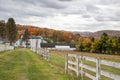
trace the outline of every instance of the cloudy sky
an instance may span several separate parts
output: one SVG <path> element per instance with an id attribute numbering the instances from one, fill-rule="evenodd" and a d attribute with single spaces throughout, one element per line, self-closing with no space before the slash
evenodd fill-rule
<path id="1" fill-rule="evenodd" d="M 13 17 L 14 18 L 16 23 L 18 24 L 35 25 L 33 26 L 45 27 L 59 30 L 78 31 L 90 31 L 92 32 L 100 30 L 120 30 L 120 0 L 6 0 L 0 0 L 0 20 L 5 20 L 7 21 L 9 17 Z"/>

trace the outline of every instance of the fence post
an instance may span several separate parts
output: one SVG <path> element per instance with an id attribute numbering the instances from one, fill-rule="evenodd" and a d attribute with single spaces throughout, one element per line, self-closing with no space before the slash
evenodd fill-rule
<path id="1" fill-rule="evenodd" d="M 80 56 L 76 55 L 76 65 L 77 73 L 76 71 L 77 74 L 77 78 L 79 75 L 79 57 Z"/>
<path id="2" fill-rule="evenodd" d="M 81 63 L 81 80 L 83 80 L 83 57 L 82 55 L 80 59 Z"/>
<path id="3" fill-rule="evenodd" d="M 48 49 L 47 58 L 48 56 L 48 61 L 50 61 L 50 51 Z"/>
<path id="4" fill-rule="evenodd" d="M 38 48 L 36 48 L 36 52 L 38 55 Z"/>
<path id="5" fill-rule="evenodd" d="M 96 62 L 96 80 L 100 80 L 100 59 L 98 58 Z"/>
<path id="6" fill-rule="evenodd" d="M 47 61 L 47 49 L 45 47 L 45 58 Z"/>
<path id="7" fill-rule="evenodd" d="M 46 61 L 46 47 L 44 50 L 44 58 Z"/>
<path id="8" fill-rule="evenodd" d="M 68 73 L 68 54 L 66 54 L 65 59 L 65 73 Z"/>

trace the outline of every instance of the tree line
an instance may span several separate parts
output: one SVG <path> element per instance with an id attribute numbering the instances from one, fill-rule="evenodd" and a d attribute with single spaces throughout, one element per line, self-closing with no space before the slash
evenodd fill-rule
<path id="1" fill-rule="evenodd" d="M 81 39 L 77 44 L 77 50 L 81 51 L 82 52 L 90 52 L 97 53 L 112 54 L 119 54 L 120 56 L 120 37 L 114 37 L 116 36 L 112 37 L 107 35 L 109 34 L 103 33 L 100 38 L 101 39 L 96 39 L 92 37 L 90 38 Z"/>
<path id="2" fill-rule="evenodd" d="M 0 38 L 5 42 L 10 42 L 10 44 L 11 46 L 13 42 L 14 43 L 16 41 L 17 37 L 17 30 L 15 22 L 13 18 L 9 18 L 6 24 L 4 20 L 0 20 Z"/>
<path id="3" fill-rule="evenodd" d="M 54 43 L 58 42 L 67 43 L 75 44 L 77 48 L 78 51 L 87 52 L 99 53 L 112 54 L 120 54 L 120 37 L 114 37 L 107 35 L 109 34 L 103 33 L 100 38 L 101 39 L 97 39 L 93 37 L 86 37 L 82 36 L 79 34 L 75 34 L 68 32 L 64 31 L 52 30 L 54 29 L 41 28 L 30 26 L 26 25 L 28 26 L 22 26 L 22 28 L 20 24 L 18 27 L 17 25 L 19 32 L 18 30 L 19 35 L 23 34 L 24 36 L 24 32 L 28 34 L 28 32 L 30 36 L 40 36 L 44 37 L 45 40 L 49 43 Z"/>
<path id="4" fill-rule="evenodd" d="M 76 43 L 81 36 L 78 34 L 74 34 L 70 32 L 64 31 L 55 30 L 46 28 L 42 28 L 28 25 L 17 25 L 19 38 L 22 34 L 23 36 L 25 31 L 26 32 L 27 29 L 30 36 L 41 36 L 49 43 L 57 43 L 55 42 L 67 43 L 76 44 Z"/>
<path id="5" fill-rule="evenodd" d="M 44 37 L 45 40 L 49 43 L 53 43 L 58 42 L 67 43 L 76 44 L 77 48 L 78 51 L 87 52 L 99 53 L 110 54 L 120 54 L 120 37 L 114 37 L 107 35 L 109 34 L 103 33 L 100 38 L 101 39 L 96 39 L 93 37 L 84 37 L 79 35 L 81 34 L 75 34 L 68 32 L 64 31 L 52 30 L 54 29 L 41 28 L 30 26 L 26 26 L 16 25 L 14 20 L 13 18 L 9 18 L 7 22 L 6 21 L 6 24 L 4 20 L 0 20 L 0 38 L 4 40 L 5 42 L 9 41 L 11 46 L 12 44 L 13 43 L 23 35 L 24 39 L 24 41 L 27 41 L 28 37 L 31 36 L 40 36 Z"/>

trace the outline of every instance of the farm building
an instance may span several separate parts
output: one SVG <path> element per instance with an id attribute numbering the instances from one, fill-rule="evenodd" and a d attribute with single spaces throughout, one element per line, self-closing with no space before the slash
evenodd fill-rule
<path id="1" fill-rule="evenodd" d="M 46 43 L 46 42 L 43 38 L 42 36 L 30 36 L 27 43 L 24 41 L 23 42 L 23 37 L 20 38 L 15 44 L 15 46 L 20 46 L 30 48 L 37 48 L 35 47 L 40 48 L 41 48 L 41 44 L 40 46 L 41 43 Z"/>
<path id="2" fill-rule="evenodd" d="M 42 38 L 44 37 L 38 36 L 31 36 L 30 38 L 29 36 L 28 45 L 29 43 L 30 47 L 37 48 L 41 48 L 41 43 L 46 43 L 46 41 Z"/>
<path id="3" fill-rule="evenodd" d="M 48 43 L 42 38 L 44 37 L 38 36 L 30 36 L 27 43 L 24 41 L 23 42 L 23 37 L 20 38 L 15 44 L 15 46 L 18 46 L 30 48 L 32 49 L 32 48 L 36 49 L 37 48 L 46 48 L 50 49 L 63 50 L 76 50 L 76 46 L 73 44 L 68 44 L 54 43 Z"/>
<path id="4" fill-rule="evenodd" d="M 9 41 L 7 39 L 3 38 L 0 37 L 0 43 L 6 43 L 7 42 L 8 44 Z"/>
<path id="5" fill-rule="evenodd" d="M 55 43 L 41 43 L 41 47 L 44 48 L 52 49 L 61 50 L 76 50 L 76 46 L 73 44 L 67 44 Z"/>
<path id="6" fill-rule="evenodd" d="M 1 37 L 0 39 L 0 43 L 3 43 L 3 41 Z"/>

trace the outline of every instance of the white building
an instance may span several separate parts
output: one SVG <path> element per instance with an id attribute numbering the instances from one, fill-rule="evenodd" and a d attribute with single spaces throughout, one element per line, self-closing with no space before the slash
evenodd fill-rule
<path id="1" fill-rule="evenodd" d="M 27 43 L 23 41 L 23 40 L 22 36 L 15 44 L 17 46 L 27 47 L 30 48 L 41 48 L 41 43 L 48 43 L 45 41 L 44 40 L 42 36 L 30 36 Z"/>
<path id="2" fill-rule="evenodd" d="M 30 47 L 33 48 L 41 48 L 41 45 L 40 45 L 43 41 L 43 37 L 39 36 L 33 36 L 29 37 L 29 38 L 28 42 Z"/>
<path id="3" fill-rule="evenodd" d="M 70 45 L 55 45 L 55 49 L 58 50 L 76 50 L 75 46 L 74 48 L 69 47 L 71 46 Z"/>
<path id="4" fill-rule="evenodd" d="M 44 48 L 46 48 L 56 50 L 76 50 L 76 46 L 73 44 L 64 44 L 58 43 L 60 44 L 56 43 L 41 43 L 41 47 Z"/>

